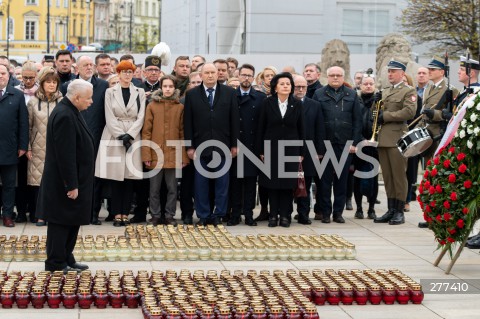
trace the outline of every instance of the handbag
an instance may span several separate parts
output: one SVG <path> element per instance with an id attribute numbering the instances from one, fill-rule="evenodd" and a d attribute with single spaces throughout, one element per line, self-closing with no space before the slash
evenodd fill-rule
<path id="1" fill-rule="evenodd" d="M 297 185 L 294 191 L 294 197 L 296 198 L 303 197 L 307 197 L 307 193 L 304 175 L 303 167 L 301 161 L 299 164 L 298 172 Z"/>

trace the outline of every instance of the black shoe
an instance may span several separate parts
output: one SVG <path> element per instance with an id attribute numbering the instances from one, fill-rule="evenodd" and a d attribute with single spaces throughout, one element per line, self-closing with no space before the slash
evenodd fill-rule
<path id="1" fill-rule="evenodd" d="M 381 201 L 377 199 L 375 200 L 375 204 L 381 204 Z"/>
<path id="2" fill-rule="evenodd" d="M 235 226 L 240 224 L 240 217 L 234 216 L 232 216 L 227 223 L 227 226 Z"/>
<path id="3" fill-rule="evenodd" d="M 374 223 L 388 223 L 392 218 L 395 212 L 396 208 L 396 200 L 394 199 L 388 198 L 388 209 L 386 213 L 380 217 L 378 217 L 374 219 Z"/>
<path id="4" fill-rule="evenodd" d="M 324 223 L 331 223 L 331 220 L 329 216 L 324 216 L 326 217 L 322 217 L 321 222 Z"/>
<path id="5" fill-rule="evenodd" d="M 245 220 L 245 225 L 250 226 L 257 226 L 257 224 L 253 218 L 254 217 L 246 217 Z"/>
<path id="6" fill-rule="evenodd" d="M 279 226 L 287 228 L 290 227 L 290 222 L 289 218 L 285 217 L 281 217 L 280 219 Z"/>
<path id="7" fill-rule="evenodd" d="M 93 225 L 102 225 L 102 222 L 96 218 L 97 219 L 93 219 L 90 224 Z"/>
<path id="8" fill-rule="evenodd" d="M 315 220 L 322 220 L 323 219 L 323 215 L 320 213 L 315 213 L 314 221 Z"/>
<path id="9" fill-rule="evenodd" d="M 177 222 L 173 217 L 169 216 L 167 217 L 165 217 L 164 222 L 165 225 L 170 225 L 177 226 Z"/>
<path id="10" fill-rule="evenodd" d="M 113 226 L 116 227 L 126 226 L 125 225 L 123 222 L 122 218 L 114 218 L 113 222 Z"/>
<path id="11" fill-rule="evenodd" d="M 217 227 L 217 226 L 222 224 L 221 217 L 215 216 L 212 219 L 211 217 L 209 224 L 213 225 L 213 226 Z"/>
<path id="12" fill-rule="evenodd" d="M 265 210 L 261 210 L 261 211 L 258 217 L 256 218 L 255 219 L 256 222 L 263 221 L 268 221 L 269 219 L 269 212 Z"/>
<path id="13" fill-rule="evenodd" d="M 306 218 L 300 218 L 299 220 L 298 218 L 298 223 L 304 225 L 308 225 L 312 224 L 312 221 L 308 218 L 304 219 Z"/>
<path id="14" fill-rule="evenodd" d="M 428 223 L 426 222 L 419 222 L 418 224 L 418 228 L 428 228 Z"/>
<path id="15" fill-rule="evenodd" d="M 66 267 L 62 269 L 62 270 L 65 276 L 69 271 L 74 271 L 78 273 L 80 273 L 82 270 L 81 269 L 73 268 L 69 266 L 66 266 Z"/>
<path id="16" fill-rule="evenodd" d="M 112 215 L 109 214 L 105 219 L 106 222 L 114 221 L 115 217 L 116 216 Z"/>
<path id="17" fill-rule="evenodd" d="M 393 216 L 389 222 L 389 225 L 399 225 L 405 223 L 404 212 L 405 203 L 404 201 L 396 200 L 396 207 L 395 212 Z"/>
<path id="18" fill-rule="evenodd" d="M 480 249 L 480 238 L 474 238 L 472 239 L 467 241 L 467 242 L 466 246 L 471 249 Z"/>
<path id="19" fill-rule="evenodd" d="M 207 224 L 207 219 L 205 218 L 200 218 L 198 222 L 195 225 L 198 227 L 202 226 L 206 226 Z"/>
<path id="20" fill-rule="evenodd" d="M 276 227 L 278 224 L 278 219 L 275 217 L 271 217 L 273 218 L 270 218 L 268 223 L 268 227 Z"/>
<path id="21" fill-rule="evenodd" d="M 228 223 L 228 221 L 233 217 L 229 214 L 227 214 L 221 218 L 222 222 Z"/>
<path id="22" fill-rule="evenodd" d="M 82 271 L 85 270 L 89 269 L 89 266 L 85 264 L 82 264 L 77 262 L 71 265 L 69 265 L 69 267 L 78 269 Z"/>
<path id="23" fill-rule="evenodd" d="M 345 208 L 347 210 L 353 210 L 352 201 L 351 199 L 347 199 L 346 201 Z"/>
<path id="24" fill-rule="evenodd" d="M 294 220 L 298 220 L 299 218 L 299 214 L 297 214 L 294 216 Z"/>
<path id="25" fill-rule="evenodd" d="M 333 221 L 337 223 L 345 223 L 345 221 L 343 217 L 341 216 L 335 216 L 337 217 L 333 217 Z"/>
<path id="26" fill-rule="evenodd" d="M 23 223 L 27 222 L 27 218 L 25 213 L 18 213 L 18 215 L 16 219 L 15 220 L 16 223 Z"/>
<path id="27" fill-rule="evenodd" d="M 364 214 L 362 210 L 362 209 L 357 208 L 357 210 L 354 216 L 355 219 L 364 219 Z"/>
<path id="28" fill-rule="evenodd" d="M 183 221 L 184 225 L 193 225 L 193 220 L 192 216 L 187 216 L 183 218 Z"/>
<path id="29" fill-rule="evenodd" d="M 373 208 L 369 208 L 368 212 L 367 213 L 368 219 L 374 219 L 376 218 L 376 214 L 374 209 Z"/>
<path id="30" fill-rule="evenodd" d="M 141 216 L 135 215 L 130 219 L 130 223 L 142 223 L 146 222 L 146 216 Z"/>
<path id="31" fill-rule="evenodd" d="M 29 215 L 29 219 L 30 223 L 35 223 L 39 220 L 35 217 L 35 214 L 30 213 Z"/>

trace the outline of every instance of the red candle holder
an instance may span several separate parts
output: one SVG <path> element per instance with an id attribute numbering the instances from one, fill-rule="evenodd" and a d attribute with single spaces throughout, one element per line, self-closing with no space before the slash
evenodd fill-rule
<path id="1" fill-rule="evenodd" d="M 103 287 L 99 288 L 96 288 L 93 294 L 94 300 L 94 305 L 99 309 L 105 309 L 109 303 L 109 296 L 107 293 L 107 289 Z"/>
<path id="2" fill-rule="evenodd" d="M 410 291 L 409 291 L 407 286 L 399 286 L 396 290 L 396 299 L 399 304 L 408 304 L 408 303 L 410 299 Z"/>
<path id="3" fill-rule="evenodd" d="M 396 299 L 396 293 L 394 287 L 390 285 L 386 285 L 388 286 L 383 287 L 382 295 L 382 299 L 384 303 L 389 305 L 394 303 Z"/>
<path id="4" fill-rule="evenodd" d="M 316 286 L 318 287 L 314 287 L 312 291 L 312 298 L 315 305 L 324 305 L 326 300 L 326 295 L 325 288 L 322 286 Z"/>
<path id="5" fill-rule="evenodd" d="M 18 308 L 23 309 L 28 308 L 28 304 L 30 303 L 30 296 L 28 293 L 28 289 L 25 287 L 21 287 L 23 288 L 17 288 L 15 295 L 15 300 Z"/>
<path id="6" fill-rule="evenodd" d="M 381 303 L 382 299 L 382 293 L 380 289 L 381 288 L 376 286 L 374 287 L 370 287 L 368 290 L 368 298 L 369 302 L 373 305 L 378 305 Z"/>
<path id="7" fill-rule="evenodd" d="M 89 309 L 94 300 L 93 296 L 90 292 L 90 288 L 80 288 L 78 293 L 77 294 L 77 298 L 79 306 L 82 309 Z"/>
<path id="8" fill-rule="evenodd" d="M 47 304 L 49 307 L 50 308 L 55 309 L 60 307 L 60 303 L 62 302 L 62 296 L 59 292 L 59 289 L 57 288 L 49 288 L 48 292 L 46 293 L 47 299 Z"/>
<path id="9" fill-rule="evenodd" d="M 119 287 L 114 287 L 108 294 L 110 300 L 110 304 L 112 308 L 122 308 L 123 305 L 125 301 L 125 298 L 121 288 Z"/>
<path id="10" fill-rule="evenodd" d="M 140 299 L 140 294 L 138 293 L 138 289 L 134 287 L 128 287 L 126 292 L 124 293 L 125 299 L 125 304 L 126 304 L 128 308 L 138 308 L 138 306 Z"/>
<path id="11" fill-rule="evenodd" d="M 342 287 L 340 292 L 342 305 L 343 304 L 346 305 L 350 305 L 353 303 L 354 299 L 353 289 L 350 287 Z"/>
<path id="12" fill-rule="evenodd" d="M 62 300 L 63 306 L 67 309 L 73 309 L 75 306 L 77 302 L 77 297 L 75 293 L 75 289 L 71 287 L 66 287 L 68 288 L 64 288 L 62 295 Z"/>
<path id="13" fill-rule="evenodd" d="M 303 315 L 303 319 L 320 319 L 319 315 L 316 308 L 314 307 L 307 307 L 304 312 Z"/>
<path id="14" fill-rule="evenodd" d="M 13 293 L 13 288 L 7 287 L 3 287 L 0 296 L 0 303 L 2 304 L 2 308 L 8 309 L 12 308 L 14 301 L 14 297 L 15 297 Z"/>
<path id="15" fill-rule="evenodd" d="M 326 289 L 326 298 L 327 302 L 331 305 L 338 305 L 341 299 L 340 298 L 340 293 L 337 287 L 330 287 Z"/>
<path id="16" fill-rule="evenodd" d="M 32 290 L 32 292 L 30 294 L 32 304 L 35 309 L 40 309 L 44 308 L 45 301 L 47 300 L 43 287 L 34 287 Z"/>
<path id="17" fill-rule="evenodd" d="M 355 302 L 359 305 L 366 305 L 366 304 L 368 300 L 368 293 L 365 287 L 358 287 L 354 289 L 354 298 Z"/>
<path id="18" fill-rule="evenodd" d="M 410 300 L 415 304 L 421 304 L 424 298 L 424 294 L 420 285 L 412 285 L 410 292 Z"/>

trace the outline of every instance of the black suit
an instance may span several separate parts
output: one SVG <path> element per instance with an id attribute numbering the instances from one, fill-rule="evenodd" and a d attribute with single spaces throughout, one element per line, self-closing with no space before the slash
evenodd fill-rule
<path id="1" fill-rule="evenodd" d="M 213 105 L 211 107 L 208 100 L 204 85 L 203 84 L 190 90 L 186 93 L 184 117 L 184 125 L 185 139 L 193 144 L 186 149 L 197 149 L 202 143 L 213 141 L 222 143 L 229 149 L 237 146 L 237 140 L 239 136 L 239 114 L 236 94 L 234 89 L 220 84 L 216 85 L 214 93 Z M 228 194 L 229 174 L 227 173 L 220 176 L 215 176 L 215 210 L 212 217 L 208 198 L 209 182 L 210 178 L 202 176 L 196 168 L 195 177 L 195 207 L 198 217 L 203 219 L 223 217 L 226 213 L 228 201 Z M 208 147 L 201 154 L 197 154 L 200 165 L 205 168 L 212 158 L 213 151 L 217 152 L 217 149 L 213 147 Z M 215 169 L 206 169 L 213 173 L 222 168 L 225 164 L 225 156 L 231 156 L 218 151 L 221 156 L 221 163 L 219 167 Z"/>
<path id="2" fill-rule="evenodd" d="M 315 168 L 314 162 L 319 162 L 317 155 L 325 153 L 323 140 L 325 139 L 325 130 L 323 113 L 320 103 L 312 99 L 305 97 L 303 100 L 304 121 L 305 133 L 305 142 L 312 143 L 315 148 L 314 153 L 316 156 L 312 157 L 307 147 L 302 164 L 305 176 L 305 181 L 308 197 L 301 197 L 297 199 L 297 211 L 299 215 L 299 221 L 307 221 L 310 208 L 310 188 L 312 184 L 313 177 L 317 176 L 316 168 Z"/>
<path id="3" fill-rule="evenodd" d="M 37 207 L 48 222 L 47 237 L 47 258 L 45 262 L 46 270 L 60 270 L 75 263 L 75 259 L 72 253 L 80 225 L 88 225 L 90 222 L 93 200 L 95 158 L 94 141 L 86 123 L 78 109 L 65 97 L 51 113 L 47 128 L 46 154 L 44 172 L 40 187 Z M 67 192 L 78 188 L 78 197 L 74 200 L 67 198 Z"/>
<path id="4" fill-rule="evenodd" d="M 246 218 L 250 219 L 253 218 L 253 210 L 255 207 L 256 185 L 258 170 L 256 166 L 248 159 L 244 155 L 242 167 L 239 168 L 237 162 L 238 158 L 234 159 L 231 171 L 230 195 L 232 210 L 232 216 L 238 218 L 243 212 Z M 264 93 L 254 90 L 252 87 L 247 95 L 243 95 L 239 87 L 236 92 L 240 117 L 240 129 L 239 140 L 247 150 L 255 154 L 255 147 L 259 116 L 262 103 L 266 96 Z M 238 169 L 240 169 L 243 177 L 238 177 Z"/>

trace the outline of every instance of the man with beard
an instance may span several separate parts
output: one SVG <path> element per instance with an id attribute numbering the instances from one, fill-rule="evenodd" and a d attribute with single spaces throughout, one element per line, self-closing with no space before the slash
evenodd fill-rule
<path id="1" fill-rule="evenodd" d="M 236 94 L 239 108 L 240 122 L 239 141 L 243 144 L 242 147 L 245 147 L 253 153 L 254 151 L 259 116 L 260 112 L 261 103 L 266 97 L 265 93 L 252 89 L 252 84 L 254 80 L 255 68 L 249 64 L 245 64 L 240 67 L 240 87 L 236 89 Z M 251 226 L 257 225 L 253 218 L 253 209 L 255 208 L 256 184 L 258 173 L 257 167 L 249 160 L 245 157 L 243 167 L 237 167 L 238 163 L 237 159 L 233 159 L 233 165 L 231 169 L 230 194 L 232 213 L 231 217 L 227 224 L 229 226 L 234 226 L 240 224 L 242 211 L 245 216 L 245 224 Z M 239 176 L 239 169 L 243 174 Z"/>

